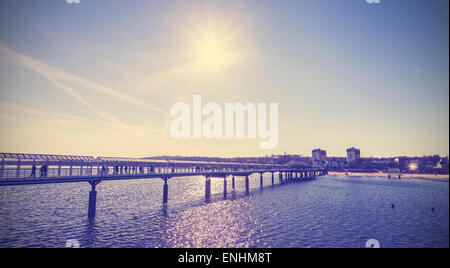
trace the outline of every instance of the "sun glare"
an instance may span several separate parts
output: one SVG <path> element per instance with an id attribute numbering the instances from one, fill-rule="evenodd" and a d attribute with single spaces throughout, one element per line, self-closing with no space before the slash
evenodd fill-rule
<path id="1" fill-rule="evenodd" d="M 416 163 L 410 163 L 409 165 L 409 169 L 412 171 L 414 171 L 418 169 L 418 164 Z"/>
<path id="2" fill-rule="evenodd" d="M 227 51 L 226 44 L 218 37 L 212 34 L 210 34 L 207 36 L 199 39 L 196 45 L 196 50 L 195 54 L 196 60 L 200 68 L 211 71 L 217 71 L 221 69 L 230 63 L 232 59 L 232 55 Z"/>
<path id="3" fill-rule="evenodd" d="M 190 19 L 186 19 L 182 26 L 182 32 L 184 36 L 183 44 L 182 48 L 185 54 L 191 61 L 191 66 L 200 74 L 221 73 L 242 60 L 244 46 L 241 34 L 240 35 L 242 25 L 234 23 L 230 16 L 215 14 L 209 12 L 205 14 L 194 13 L 198 16 L 190 16 Z"/>

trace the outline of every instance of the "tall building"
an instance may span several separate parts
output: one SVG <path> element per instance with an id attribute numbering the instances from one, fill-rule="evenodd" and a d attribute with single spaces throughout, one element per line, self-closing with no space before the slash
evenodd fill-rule
<path id="1" fill-rule="evenodd" d="M 360 150 L 353 147 L 348 149 L 347 150 L 347 162 L 350 163 L 355 161 L 359 159 L 360 159 Z"/>
<path id="2" fill-rule="evenodd" d="M 319 161 L 323 161 L 324 163 L 327 159 L 326 152 L 325 150 L 318 149 L 316 149 L 312 151 L 312 161 L 314 162 Z"/>

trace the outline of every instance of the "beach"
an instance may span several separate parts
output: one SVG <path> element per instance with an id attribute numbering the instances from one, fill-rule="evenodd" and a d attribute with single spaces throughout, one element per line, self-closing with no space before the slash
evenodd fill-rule
<path id="1" fill-rule="evenodd" d="M 426 180 L 449 181 L 449 175 L 447 174 L 412 174 L 402 173 L 401 175 L 401 179 L 422 179 Z M 329 172 L 328 175 L 331 176 L 341 176 L 362 177 L 388 177 L 390 173 L 380 172 L 373 173 L 363 172 Z M 398 179 L 398 172 L 397 174 L 391 173 L 391 178 L 394 179 Z"/>

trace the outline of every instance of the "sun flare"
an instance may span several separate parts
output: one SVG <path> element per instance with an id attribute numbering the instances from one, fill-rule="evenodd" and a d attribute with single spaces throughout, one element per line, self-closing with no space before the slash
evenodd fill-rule
<path id="1" fill-rule="evenodd" d="M 242 32 L 241 25 L 234 23 L 229 16 L 227 16 L 209 13 L 200 15 L 196 13 L 199 16 L 193 16 L 186 20 L 182 27 L 182 32 L 184 35 L 184 40 L 182 41 L 184 54 L 191 60 L 191 67 L 201 74 L 217 74 L 225 71 L 236 64 L 242 62 L 244 53 L 244 42 L 241 33 Z"/>
<path id="2" fill-rule="evenodd" d="M 205 70 L 213 71 L 217 71 L 230 63 L 232 59 L 232 53 L 228 52 L 226 46 L 227 44 L 218 37 L 210 33 L 208 36 L 200 38 L 199 39 L 195 49 L 195 57 L 199 67 Z"/>

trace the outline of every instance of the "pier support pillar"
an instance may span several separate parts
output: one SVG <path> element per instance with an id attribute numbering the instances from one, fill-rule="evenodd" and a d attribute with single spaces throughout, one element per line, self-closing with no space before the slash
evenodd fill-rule
<path id="1" fill-rule="evenodd" d="M 58 168 L 58 177 L 61 176 L 61 161 L 59 161 Z"/>
<path id="2" fill-rule="evenodd" d="M 263 173 L 261 173 L 260 176 L 260 186 L 262 189 L 263 185 Z"/>
<path id="3" fill-rule="evenodd" d="M 250 193 L 249 192 L 249 178 L 247 175 L 245 179 L 245 184 L 246 194 Z"/>
<path id="4" fill-rule="evenodd" d="M 168 182 L 167 184 L 168 178 L 163 178 L 164 182 L 163 191 L 163 204 L 167 204 L 168 202 Z"/>
<path id="5" fill-rule="evenodd" d="M 274 184 L 274 173 L 272 171 L 272 187 Z"/>
<path id="6" fill-rule="evenodd" d="M 96 214 L 96 196 L 97 198 L 96 185 L 101 182 L 97 181 L 89 181 L 89 182 L 91 186 L 91 190 L 89 194 L 88 214 L 88 218 L 94 218 Z"/>
<path id="7" fill-rule="evenodd" d="M 205 184 L 205 200 L 208 202 L 210 200 L 211 194 L 211 181 L 210 177 L 206 177 Z"/>
<path id="8" fill-rule="evenodd" d="M 282 172 L 279 172 L 279 180 L 281 184 L 283 180 L 283 176 Z"/>
<path id="9" fill-rule="evenodd" d="M 3 177 L 4 172 L 5 162 L 3 158 L 2 160 L 0 172 L 0 177 Z"/>
<path id="10" fill-rule="evenodd" d="M 18 160 L 16 173 L 16 177 L 19 178 L 20 176 L 20 174 L 21 162 L 19 158 Z"/>
<path id="11" fill-rule="evenodd" d="M 224 199 L 227 199 L 227 180 L 225 176 L 224 181 L 224 187 L 223 192 L 224 190 L 223 195 L 224 193 Z"/>
<path id="12" fill-rule="evenodd" d="M 235 190 L 235 178 L 233 174 L 232 179 L 232 189 Z"/>

